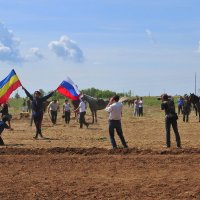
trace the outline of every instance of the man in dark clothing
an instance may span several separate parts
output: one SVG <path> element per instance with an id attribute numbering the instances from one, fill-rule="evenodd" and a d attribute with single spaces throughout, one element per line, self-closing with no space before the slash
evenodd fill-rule
<path id="1" fill-rule="evenodd" d="M 0 113 L 2 113 L 2 119 L 5 118 L 7 119 L 10 129 L 13 130 L 11 127 L 11 122 L 12 116 L 13 115 L 9 114 L 8 106 L 9 107 L 8 103 L 4 103 L 2 106 L 2 111 L 1 109 Z"/>
<path id="2" fill-rule="evenodd" d="M 183 108 L 183 122 L 189 122 L 189 116 L 191 109 L 191 103 L 190 103 L 188 95 L 184 95 Z"/>
<path id="3" fill-rule="evenodd" d="M 36 130 L 36 134 L 34 138 L 37 139 L 39 134 L 42 139 L 43 137 L 41 130 L 41 127 L 43 118 L 44 106 L 44 102 L 53 95 L 54 91 L 47 95 L 48 96 L 41 97 L 41 93 L 39 91 L 35 91 L 34 94 L 35 95 L 31 95 L 23 86 L 22 88 L 25 92 L 28 97 L 29 97 L 32 102 L 32 116 L 35 124 Z"/>
<path id="4" fill-rule="evenodd" d="M 169 99 L 167 94 L 163 94 L 161 100 L 162 100 L 161 109 L 164 110 L 165 110 L 165 119 L 166 137 L 166 146 L 168 149 L 171 145 L 170 134 L 170 130 L 171 124 L 174 131 L 174 133 L 176 138 L 177 148 L 181 148 L 181 143 L 180 136 L 178 130 L 177 121 L 178 117 L 176 111 L 175 113 L 175 108 L 174 101 L 170 99 Z"/>
<path id="5" fill-rule="evenodd" d="M 10 126 L 6 124 L 6 121 L 8 121 L 8 118 L 4 116 L 2 119 L 2 121 L 0 121 L 0 146 L 3 146 L 4 144 L 4 142 L 1 136 L 1 135 L 5 128 L 8 129 L 10 129 Z"/>

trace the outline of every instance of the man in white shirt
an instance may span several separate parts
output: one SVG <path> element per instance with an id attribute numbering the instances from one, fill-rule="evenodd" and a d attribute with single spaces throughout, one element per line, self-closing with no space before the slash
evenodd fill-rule
<path id="1" fill-rule="evenodd" d="M 58 105 L 57 100 L 55 100 L 51 102 L 50 103 L 48 107 L 48 113 L 50 110 L 51 116 L 51 120 L 53 124 L 56 124 L 57 118 L 57 112 L 59 108 L 59 103 Z"/>
<path id="2" fill-rule="evenodd" d="M 68 101 L 68 99 L 66 99 L 64 104 L 63 105 L 63 115 L 65 119 L 65 123 L 68 124 L 69 124 L 70 120 L 70 116 L 71 112 L 70 111 L 71 107 Z"/>
<path id="3" fill-rule="evenodd" d="M 117 145 L 114 136 L 114 129 L 116 129 L 116 131 L 119 137 L 124 148 L 128 148 L 128 147 L 124 138 L 122 129 L 121 125 L 122 107 L 123 106 L 122 103 L 118 102 L 119 101 L 119 97 L 120 96 L 116 95 L 112 98 L 111 98 L 106 108 L 105 109 L 109 114 L 109 131 L 110 139 L 113 149 L 116 149 L 117 147 Z"/>
<path id="4" fill-rule="evenodd" d="M 81 99 L 80 98 L 80 103 L 77 109 L 75 110 L 74 111 L 74 112 L 78 112 L 79 110 L 80 117 L 79 118 L 80 128 L 83 128 L 83 123 L 88 129 L 89 123 L 88 124 L 85 120 L 86 109 L 86 105 L 85 102 Z"/>

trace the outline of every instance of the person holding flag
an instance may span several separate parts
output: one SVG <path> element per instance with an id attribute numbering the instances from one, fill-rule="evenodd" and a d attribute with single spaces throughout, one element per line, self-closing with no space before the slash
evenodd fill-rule
<path id="1" fill-rule="evenodd" d="M 38 139 L 39 134 L 41 138 L 44 138 L 42 134 L 41 128 L 42 124 L 44 109 L 44 102 L 53 95 L 55 91 L 54 91 L 43 97 L 41 97 L 41 95 L 40 91 L 35 91 L 33 95 L 31 95 L 22 85 L 22 88 L 25 92 L 28 97 L 29 97 L 32 102 L 32 116 L 35 124 L 36 130 L 36 136 L 35 134 L 34 139 Z"/>

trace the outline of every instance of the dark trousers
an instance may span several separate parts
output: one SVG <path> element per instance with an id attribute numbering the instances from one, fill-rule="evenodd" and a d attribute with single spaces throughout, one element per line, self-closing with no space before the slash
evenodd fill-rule
<path id="1" fill-rule="evenodd" d="M 109 120 L 109 130 L 110 140 L 113 148 L 117 148 L 117 146 L 114 136 L 114 132 L 115 128 L 118 135 L 123 146 L 126 148 L 128 147 L 124 138 L 122 129 L 121 125 L 121 121 L 119 120 Z"/>
<path id="2" fill-rule="evenodd" d="M 43 117 L 43 113 L 36 113 L 38 114 L 33 115 L 33 119 L 35 124 L 36 129 L 36 133 L 35 137 L 37 138 L 39 134 L 42 138 L 43 137 L 42 134 L 41 129 Z"/>
<path id="3" fill-rule="evenodd" d="M 183 109 L 182 105 L 178 105 L 178 114 L 182 114 L 183 113 Z"/>
<path id="4" fill-rule="evenodd" d="M 167 147 L 170 147 L 171 146 L 170 133 L 170 127 L 172 126 L 176 139 L 177 147 L 181 147 L 181 143 L 180 136 L 178 131 L 177 120 L 175 119 L 166 117 L 165 120 L 166 136 L 166 143 Z"/>
<path id="5" fill-rule="evenodd" d="M 70 120 L 70 115 L 71 115 L 70 111 L 65 111 L 65 123 L 69 124 Z"/>
<path id="6" fill-rule="evenodd" d="M 139 116 L 143 116 L 143 107 L 139 107 Z"/>
<path id="7" fill-rule="evenodd" d="M 85 120 L 85 116 L 86 112 L 80 112 L 80 119 L 79 117 L 80 128 L 84 127 L 83 126 L 83 124 L 88 127 L 88 124 Z"/>
<path id="8" fill-rule="evenodd" d="M 189 120 L 189 114 L 184 114 L 183 112 L 183 122 L 188 122 Z"/>
<path id="9" fill-rule="evenodd" d="M 51 120 L 53 124 L 56 124 L 57 118 L 57 111 L 52 111 L 51 109 Z"/>

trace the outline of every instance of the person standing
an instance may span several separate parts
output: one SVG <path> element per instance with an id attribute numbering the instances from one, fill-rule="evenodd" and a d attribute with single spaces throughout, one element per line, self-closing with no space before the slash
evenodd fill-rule
<path id="1" fill-rule="evenodd" d="M 120 96 L 116 95 L 112 98 L 111 98 L 108 104 L 105 109 L 109 114 L 109 133 L 111 144 L 113 149 L 116 149 L 117 147 L 117 145 L 114 136 L 114 131 L 116 128 L 116 131 L 119 137 L 124 148 L 128 148 L 128 146 L 124 138 L 121 124 L 122 110 L 123 103 L 119 102 L 119 97 Z"/>
<path id="2" fill-rule="evenodd" d="M 54 125 L 56 124 L 57 120 L 57 113 L 59 108 L 59 104 L 58 104 L 57 100 L 55 100 L 51 102 L 50 103 L 48 106 L 48 114 L 50 110 L 50 112 L 51 120 Z"/>
<path id="3" fill-rule="evenodd" d="M 181 114 L 183 114 L 183 106 L 184 100 L 182 96 L 180 96 L 178 100 L 178 115 Z"/>
<path id="4" fill-rule="evenodd" d="M 66 99 L 64 104 L 63 105 L 63 114 L 65 121 L 66 124 L 69 124 L 70 120 L 71 111 L 70 110 L 71 107 L 68 101 L 68 99 Z"/>
<path id="5" fill-rule="evenodd" d="M 83 123 L 88 129 L 89 123 L 88 124 L 85 120 L 86 109 L 86 105 L 82 98 L 81 97 L 80 102 L 78 107 L 75 111 L 74 109 L 74 112 L 78 112 L 79 110 L 79 118 L 80 128 L 83 128 Z"/>
<path id="6" fill-rule="evenodd" d="M 139 111 L 139 116 L 143 116 L 143 98 L 141 96 L 138 103 Z"/>
<path id="7" fill-rule="evenodd" d="M 134 102 L 134 114 L 133 112 L 134 116 L 139 116 L 139 97 L 137 96 Z"/>
<path id="8" fill-rule="evenodd" d="M 165 120 L 166 138 L 166 147 L 169 148 L 171 147 L 170 132 L 170 128 L 172 125 L 176 139 L 177 148 L 181 148 L 181 141 L 178 129 L 177 121 L 178 117 L 177 113 L 175 111 L 175 105 L 173 100 L 169 99 L 168 95 L 167 94 L 163 94 L 161 97 L 162 102 L 161 105 L 161 109 L 165 111 Z"/>
<path id="9" fill-rule="evenodd" d="M 55 91 L 52 92 L 47 95 L 48 96 L 41 97 L 41 95 L 40 91 L 35 91 L 33 95 L 31 95 L 22 85 L 22 88 L 25 92 L 28 97 L 29 97 L 32 102 L 32 113 L 33 119 L 36 129 L 36 136 L 35 134 L 34 139 L 38 139 L 38 137 L 39 135 L 42 139 L 43 137 L 41 128 L 42 124 L 44 109 L 44 103 L 47 99 L 51 97 Z"/>
<path id="10" fill-rule="evenodd" d="M 190 103 L 188 95 L 185 94 L 184 97 L 183 106 L 182 104 L 183 110 L 182 109 L 183 115 L 183 122 L 189 122 L 189 115 L 191 111 L 191 103 Z"/>

